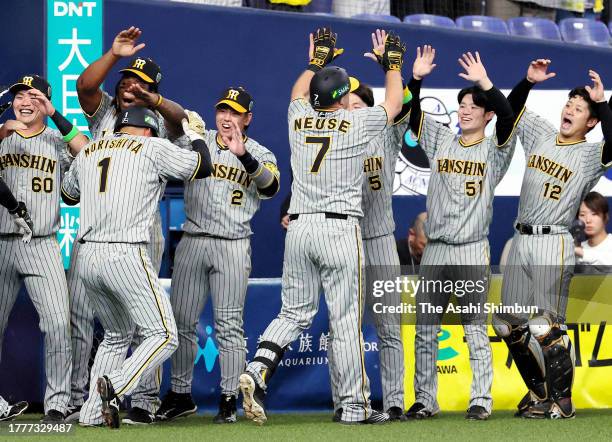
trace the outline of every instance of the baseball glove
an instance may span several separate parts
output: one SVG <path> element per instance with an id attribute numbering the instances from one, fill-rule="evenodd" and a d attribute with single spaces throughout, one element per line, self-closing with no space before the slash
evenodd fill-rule
<path id="1" fill-rule="evenodd" d="M 343 53 L 345 49 L 337 49 L 335 48 L 337 37 L 337 33 L 332 33 L 331 29 L 325 28 L 320 28 L 314 33 L 313 40 L 314 47 L 312 58 L 309 63 L 308 69 L 316 72 L 320 70 L 328 64 L 334 59 Z"/>
<path id="2" fill-rule="evenodd" d="M 378 62 L 382 67 L 385 72 L 390 70 L 401 71 L 403 61 L 403 57 L 406 50 L 405 44 L 400 40 L 399 36 L 391 32 L 387 34 L 385 41 L 385 48 L 384 53 L 380 53 L 376 48 L 372 50 L 376 57 Z"/>

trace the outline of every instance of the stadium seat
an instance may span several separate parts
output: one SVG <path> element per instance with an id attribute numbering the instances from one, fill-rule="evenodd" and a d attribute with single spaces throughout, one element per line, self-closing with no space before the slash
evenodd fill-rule
<path id="1" fill-rule="evenodd" d="M 547 19 L 534 17 L 515 17 L 507 20 L 509 30 L 511 35 L 521 36 L 553 40 L 561 40 L 559 29 L 555 22 Z"/>
<path id="2" fill-rule="evenodd" d="M 315 13 L 332 13 L 332 0 L 312 0 L 309 4 L 304 7 L 304 12 Z"/>
<path id="3" fill-rule="evenodd" d="M 564 41 L 591 45 L 609 47 L 610 45 L 610 33 L 607 27 L 601 22 L 588 19 L 578 18 L 569 18 L 561 20 L 559 27 Z"/>
<path id="4" fill-rule="evenodd" d="M 608 25 L 608 27 L 610 31 L 611 35 L 612 33 L 612 21 L 610 21 Z"/>
<path id="5" fill-rule="evenodd" d="M 472 15 L 468 16 L 464 16 L 456 18 L 456 23 L 457 27 L 468 30 L 504 34 L 509 34 L 508 29 L 505 22 L 501 18 L 476 15 Z"/>
<path id="6" fill-rule="evenodd" d="M 455 22 L 451 18 L 443 16 L 427 14 L 412 14 L 404 17 L 403 22 L 406 23 L 438 27 L 455 28 L 456 26 Z"/>
<path id="7" fill-rule="evenodd" d="M 354 18 L 368 20 L 382 22 L 394 22 L 401 23 L 401 20 L 397 17 L 391 15 L 381 14 L 358 14 L 351 17 Z"/>

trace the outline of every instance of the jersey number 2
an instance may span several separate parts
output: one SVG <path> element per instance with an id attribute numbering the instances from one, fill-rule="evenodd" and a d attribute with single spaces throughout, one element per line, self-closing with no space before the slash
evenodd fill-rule
<path id="1" fill-rule="evenodd" d="M 311 167 L 310 172 L 315 174 L 319 172 L 322 163 L 331 145 L 331 137 L 327 136 L 328 137 L 319 136 L 321 137 L 313 136 L 307 136 L 304 141 L 308 144 L 320 144 L 320 148 Z"/>
<path id="2" fill-rule="evenodd" d="M 106 192 L 108 177 L 108 175 L 111 159 L 110 157 L 106 157 L 98 162 L 98 168 L 100 168 L 100 181 L 99 192 L 102 193 Z"/>

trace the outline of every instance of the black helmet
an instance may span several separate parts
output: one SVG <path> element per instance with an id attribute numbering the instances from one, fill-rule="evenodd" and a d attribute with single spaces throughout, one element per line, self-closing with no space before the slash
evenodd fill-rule
<path id="1" fill-rule="evenodd" d="M 355 90 L 359 85 L 359 81 L 348 75 L 345 69 L 335 66 L 327 66 L 316 73 L 310 83 L 310 97 L 311 105 L 316 109 L 326 108 L 335 103 L 350 92 Z"/>
<path id="2" fill-rule="evenodd" d="M 150 109 L 143 107 L 131 107 L 126 110 L 119 113 L 115 127 L 115 131 L 118 131 L 121 127 L 130 126 L 148 128 L 152 129 L 155 137 L 159 132 L 159 128 L 157 115 Z"/>

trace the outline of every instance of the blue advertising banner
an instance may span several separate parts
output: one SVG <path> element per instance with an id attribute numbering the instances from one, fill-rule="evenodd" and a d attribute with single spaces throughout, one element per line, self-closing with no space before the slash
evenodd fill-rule
<path id="1" fill-rule="evenodd" d="M 87 66 L 102 55 L 103 0 L 71 1 L 47 0 L 46 27 L 46 75 L 52 90 L 52 100 L 54 107 L 83 132 L 89 135 L 87 122 L 78 101 L 76 86 L 78 77 Z M 79 207 L 68 208 L 62 205 L 61 214 L 61 225 L 58 236 L 65 268 L 68 267 L 72 245 L 79 225 Z"/>

